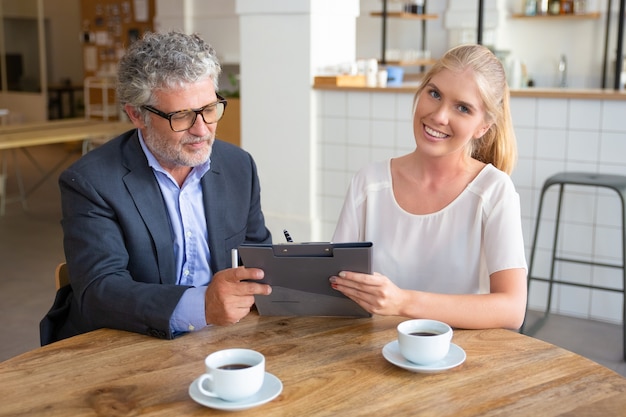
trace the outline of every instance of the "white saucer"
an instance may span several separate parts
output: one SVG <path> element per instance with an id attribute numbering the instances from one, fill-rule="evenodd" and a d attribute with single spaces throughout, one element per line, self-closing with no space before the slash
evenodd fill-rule
<path id="1" fill-rule="evenodd" d="M 212 397 L 205 395 L 198 390 L 198 379 L 194 380 L 189 387 L 189 394 L 192 399 L 198 403 L 205 406 L 216 409 L 230 411 L 235 411 L 244 410 L 264 404 L 276 398 L 282 392 L 283 386 L 279 378 L 271 374 L 266 372 L 263 384 L 261 388 L 255 395 L 240 401 L 226 401 L 216 397 Z"/>
<path id="2" fill-rule="evenodd" d="M 453 368 L 463 363 L 466 358 L 466 352 L 460 347 L 452 342 L 450 345 L 450 349 L 446 357 L 439 361 L 428 365 L 421 365 L 408 361 L 400 352 L 398 342 L 399 341 L 395 340 L 384 346 L 382 353 L 386 360 L 397 366 L 410 371 L 422 373 L 432 373 L 439 372 Z"/>

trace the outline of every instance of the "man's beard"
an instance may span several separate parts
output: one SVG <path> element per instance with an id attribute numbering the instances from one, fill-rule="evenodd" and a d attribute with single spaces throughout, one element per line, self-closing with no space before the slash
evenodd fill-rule
<path id="1" fill-rule="evenodd" d="M 214 134 L 210 133 L 203 137 L 192 136 L 187 131 L 178 143 L 173 143 L 168 137 L 160 135 L 152 129 L 147 129 L 144 139 L 149 149 L 164 168 L 180 166 L 193 167 L 200 165 L 206 162 L 210 157 L 214 140 Z M 193 150 L 186 146 L 187 144 L 205 142 L 209 145 L 197 150 Z"/>

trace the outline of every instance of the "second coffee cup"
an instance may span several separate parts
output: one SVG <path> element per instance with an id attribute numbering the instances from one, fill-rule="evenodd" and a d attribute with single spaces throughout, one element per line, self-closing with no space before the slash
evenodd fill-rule
<path id="1" fill-rule="evenodd" d="M 206 396 L 218 397 L 226 401 L 240 401 L 257 393 L 262 387 L 265 375 L 265 358 L 261 353 L 250 349 L 235 348 L 217 351 L 207 356 L 205 360 L 206 372 L 198 378 L 198 390 Z"/>
<path id="2" fill-rule="evenodd" d="M 448 354 L 453 333 L 452 328 L 445 323 L 436 320 L 420 319 L 415 319 L 402 322 L 397 327 L 399 349 L 401 353 L 407 360 L 420 365 L 429 365 L 442 359 Z"/>

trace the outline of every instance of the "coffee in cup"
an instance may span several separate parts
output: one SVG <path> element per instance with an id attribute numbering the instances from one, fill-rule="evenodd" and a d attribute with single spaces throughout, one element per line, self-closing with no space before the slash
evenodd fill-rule
<path id="1" fill-rule="evenodd" d="M 453 333 L 452 328 L 445 323 L 439 321 L 426 319 L 415 319 L 402 322 L 397 327 L 399 349 L 401 353 L 407 360 L 420 365 L 428 365 L 443 359 L 448 353 Z"/>
<path id="2" fill-rule="evenodd" d="M 255 394 L 261 389 L 265 374 L 265 358 L 261 353 L 253 350 L 235 348 L 217 351 L 207 356 L 205 360 L 206 372 L 198 378 L 198 389 L 202 394 L 213 397 L 217 397 L 226 401 L 240 401 Z"/>

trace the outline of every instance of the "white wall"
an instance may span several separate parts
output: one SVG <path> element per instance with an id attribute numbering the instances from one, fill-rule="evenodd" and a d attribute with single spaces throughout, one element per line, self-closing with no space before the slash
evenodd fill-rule
<path id="1" fill-rule="evenodd" d="M 568 62 L 568 85 L 574 88 L 597 88 L 601 87 L 607 0 L 586 0 L 590 10 L 601 12 L 600 19 L 577 20 L 510 19 L 511 14 L 521 12 L 524 0 L 490 0 L 485 2 L 485 29 L 482 42 L 497 49 L 510 51 L 510 56 L 521 60 L 538 87 L 552 87 L 557 85 L 558 62 L 561 54 L 565 54 Z M 234 12 L 234 0 L 183 0 L 177 1 L 157 0 L 158 19 L 164 27 L 170 27 L 172 22 L 165 15 L 180 14 L 174 20 L 181 29 L 185 7 L 190 7 L 193 12 L 188 18 L 193 27 L 213 43 L 225 63 L 239 62 L 239 22 Z M 447 49 L 460 43 L 476 41 L 477 13 L 477 1 L 467 0 L 428 0 L 428 13 L 440 15 L 438 19 L 427 22 L 427 45 L 433 57 L 441 56 Z M 361 58 L 379 58 L 381 53 L 381 18 L 371 16 L 370 12 L 382 10 L 382 0 L 360 0 L 360 14 L 356 21 L 356 57 Z M 421 45 L 421 22 L 412 20 L 388 19 L 388 48 L 413 49 Z M 617 35 L 617 4 L 613 3 L 610 25 L 609 46 L 609 69 L 607 73 L 607 87 L 613 87 L 613 72 Z M 464 31 L 449 29 L 453 19 L 447 9 L 466 8 L 461 14 Z M 404 0 L 390 0 L 390 10 L 399 10 Z M 490 28 L 495 13 L 498 27 Z"/>
<path id="2" fill-rule="evenodd" d="M 156 0 L 157 13 L 155 25 L 157 31 L 176 30 L 182 30 L 188 33 L 198 33 L 215 48 L 222 64 L 238 64 L 240 60 L 240 50 L 239 19 L 235 11 L 235 0 L 180 0 L 176 1 L 168 0 Z"/>
<path id="3" fill-rule="evenodd" d="M 382 12 L 382 0 L 360 0 L 360 14 L 357 20 L 356 46 L 358 58 L 381 58 L 382 38 L 382 18 L 377 16 L 371 16 L 371 12 Z M 418 20 L 406 20 L 389 18 L 387 25 L 387 49 L 421 49 L 421 30 L 422 22 Z M 442 17 L 438 19 L 426 21 L 427 34 L 426 38 L 427 48 L 432 51 L 433 56 L 439 56 L 448 49 L 448 36 L 444 27 L 444 21 Z M 427 5 L 427 13 L 443 16 L 447 3 L 443 0 L 428 0 Z M 398 11 L 402 9 L 404 0 L 389 0 L 388 11 Z"/>
<path id="4" fill-rule="evenodd" d="M 575 88 L 601 88 L 606 15 L 606 0 L 588 1 L 588 5 L 591 11 L 599 11 L 602 15 L 597 19 L 562 19 L 510 19 L 511 12 L 519 12 L 519 0 L 506 0 L 506 8 L 503 7 L 504 17 L 495 34 L 497 49 L 510 50 L 512 55 L 526 64 L 529 74 L 535 81 L 537 87 L 558 87 L 558 64 L 561 54 L 565 54 L 567 61 L 568 86 Z M 611 56 L 609 67 L 613 69 L 617 34 L 617 5 L 613 2 L 609 49 Z M 608 74 L 607 87 L 613 87 L 612 69 Z"/>
<path id="5" fill-rule="evenodd" d="M 82 54 L 82 45 L 80 41 L 81 21 L 80 0 L 44 0 L 44 11 L 47 22 L 47 32 L 48 80 L 49 84 L 59 84 L 64 79 L 70 79 L 73 84 L 82 84 L 84 77 Z"/>
<path id="6" fill-rule="evenodd" d="M 561 54 L 565 54 L 568 62 L 568 85 L 574 88 L 597 88 L 601 86 L 607 0 L 586 0 L 590 11 L 600 11 L 599 19 L 584 20 L 572 19 L 512 19 L 511 14 L 521 12 L 524 0 L 486 0 L 484 4 L 484 21 L 483 44 L 502 50 L 510 50 L 510 56 L 521 60 L 538 87 L 554 87 L 558 85 L 558 63 Z M 439 14 L 439 19 L 427 22 L 427 43 L 433 57 L 441 56 L 448 48 L 465 42 L 477 42 L 477 0 L 427 0 L 427 13 Z M 360 0 L 361 13 L 357 21 L 357 57 L 381 57 L 381 17 L 371 17 L 369 12 L 382 10 L 382 0 Z M 419 45 L 421 36 L 419 21 L 388 19 L 388 48 L 412 49 Z M 614 61 L 617 36 L 617 2 L 613 1 L 609 48 L 610 55 L 607 87 L 612 87 Z M 389 9 L 397 10 L 401 9 L 402 1 L 390 0 Z M 461 26 L 463 30 L 451 28 Z"/>
<path id="7" fill-rule="evenodd" d="M 74 84 L 82 84 L 83 78 L 82 48 L 79 41 L 80 23 L 80 13 L 79 0 L 46 0 L 41 2 L 43 11 L 45 30 L 45 49 L 46 63 L 45 67 L 48 84 L 58 84 L 63 79 L 69 78 Z M 10 113 L 9 118 L 10 123 L 16 122 L 41 121 L 46 120 L 48 116 L 46 92 L 8 92 L 0 94 L 0 107 L 9 109 Z M 23 2 L 18 0 L 4 4 L 4 10 L 9 16 L 36 18 L 38 12 L 37 1 Z M 34 49 L 31 57 L 25 58 L 25 65 L 32 65 L 24 71 L 26 77 L 33 75 L 39 78 L 39 72 L 30 71 L 34 62 L 39 62 L 40 52 Z M 24 36 L 18 39 L 14 38 L 6 39 L 7 51 L 11 51 L 11 45 L 17 42 L 23 41 Z M 38 36 L 30 34 L 32 38 Z"/>
<path id="8" fill-rule="evenodd" d="M 314 145 L 316 130 L 315 94 L 311 88 L 314 74 L 317 68 L 355 58 L 354 22 L 358 12 L 358 1 L 343 0 L 340 6 L 333 0 L 277 0 L 271 1 L 237 0 L 237 11 L 240 15 L 242 122 L 242 147 L 251 152 L 257 163 L 262 186 L 261 199 L 268 226 L 278 241 L 285 227 L 297 241 L 315 240 L 319 232 L 319 213 L 315 195 L 316 183 L 315 169 L 317 158 Z"/>

